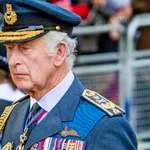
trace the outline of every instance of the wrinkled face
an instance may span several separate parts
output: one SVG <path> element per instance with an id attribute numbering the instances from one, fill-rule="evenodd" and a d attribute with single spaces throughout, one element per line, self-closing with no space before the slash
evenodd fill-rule
<path id="1" fill-rule="evenodd" d="M 8 61 L 9 65 L 10 72 L 13 80 L 17 87 L 27 92 L 33 91 L 36 90 L 40 90 L 46 87 L 49 82 L 55 71 L 54 61 L 55 57 L 53 56 L 48 56 L 47 52 L 48 50 L 48 46 L 39 39 L 37 39 L 35 40 L 23 43 L 11 44 L 6 44 L 7 54 Z"/>

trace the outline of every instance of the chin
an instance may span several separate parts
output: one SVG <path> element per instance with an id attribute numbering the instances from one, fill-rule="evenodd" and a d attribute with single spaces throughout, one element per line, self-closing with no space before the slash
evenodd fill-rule
<path id="1" fill-rule="evenodd" d="M 30 90 L 31 92 L 31 89 L 27 87 L 19 87 L 18 85 L 18 89 L 19 89 L 28 93 Z"/>
<path id="2" fill-rule="evenodd" d="M 20 84 L 16 84 L 17 88 L 26 92 L 32 91 L 30 90 L 34 87 L 30 84 L 26 84 L 28 83 L 23 84 L 19 83 Z"/>

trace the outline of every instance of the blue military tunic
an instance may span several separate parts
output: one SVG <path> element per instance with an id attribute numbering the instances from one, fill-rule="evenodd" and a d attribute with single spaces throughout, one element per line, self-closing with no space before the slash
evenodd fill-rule
<path id="1" fill-rule="evenodd" d="M 75 77 L 74 81 L 68 90 L 58 103 L 46 116 L 32 131 L 25 144 L 24 149 L 26 150 L 30 148 L 35 149 L 44 141 L 46 146 L 46 141 L 51 140 L 51 146 L 47 149 L 51 149 L 55 147 L 55 149 L 73 149 L 74 147 L 60 147 L 60 143 L 64 142 L 67 146 L 67 142 L 77 143 L 83 145 L 82 149 L 91 150 L 137 150 L 137 142 L 135 134 L 128 123 L 123 116 L 124 111 L 123 110 L 94 91 L 86 90 L 79 80 Z M 26 121 L 29 111 L 29 96 L 26 96 L 15 106 L 10 115 L 4 130 L 3 129 L 2 147 L 6 146 L 9 142 L 13 144 L 13 150 L 19 145 L 20 135 L 23 133 Z"/>

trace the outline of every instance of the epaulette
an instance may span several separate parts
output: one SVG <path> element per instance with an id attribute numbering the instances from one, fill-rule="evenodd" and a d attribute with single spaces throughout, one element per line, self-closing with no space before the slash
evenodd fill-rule
<path id="1" fill-rule="evenodd" d="M 13 102 L 11 106 L 7 106 L 4 110 L 1 116 L 0 117 L 0 134 L 1 134 L 9 117 L 12 111 L 15 107 L 16 105 L 29 97 L 29 95 L 27 95 L 22 98 L 14 102 Z"/>
<path id="2" fill-rule="evenodd" d="M 124 114 L 125 114 L 125 111 L 121 108 L 112 102 L 105 98 L 99 94 L 97 92 L 86 89 L 85 89 L 82 95 L 84 98 L 90 102 L 98 107 L 103 111 L 110 116 L 110 117 L 119 115 Z"/>

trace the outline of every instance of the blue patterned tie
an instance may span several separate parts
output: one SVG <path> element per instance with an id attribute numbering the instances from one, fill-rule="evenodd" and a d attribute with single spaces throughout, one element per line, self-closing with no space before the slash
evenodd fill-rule
<path id="1" fill-rule="evenodd" d="M 31 109 L 31 113 L 30 116 L 28 120 L 28 122 L 32 119 L 41 108 L 37 102 L 34 104 L 33 105 Z"/>

